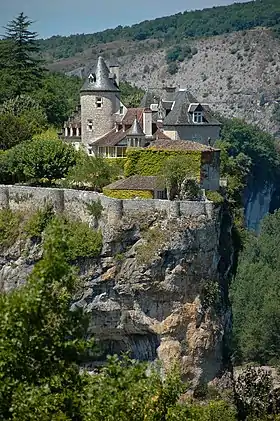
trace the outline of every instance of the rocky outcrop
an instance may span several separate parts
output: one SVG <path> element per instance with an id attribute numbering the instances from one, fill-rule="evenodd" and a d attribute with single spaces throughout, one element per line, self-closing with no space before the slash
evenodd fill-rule
<path id="1" fill-rule="evenodd" d="M 104 244 L 102 254 L 98 260 L 87 259 L 79 262 L 81 286 L 73 302 L 73 307 L 83 307 L 90 316 L 90 332 L 100 344 L 102 352 L 101 360 L 109 353 L 119 353 L 129 351 L 134 358 L 151 361 L 160 358 L 168 369 L 176 363 L 180 364 L 184 380 L 191 379 L 195 382 L 212 380 L 224 369 L 227 354 L 225 343 L 230 326 L 230 310 L 227 293 L 232 261 L 233 250 L 231 240 L 231 220 L 225 211 L 216 209 L 213 216 L 202 215 L 190 218 L 185 216 L 167 218 L 165 212 L 135 212 L 125 216 L 119 221 L 108 222 L 107 216 L 102 217 L 99 224 L 103 232 Z M 9 290 L 22 284 L 41 255 L 41 246 L 29 242 L 24 245 L 16 245 L 1 256 L 0 275 L 2 289 Z"/>

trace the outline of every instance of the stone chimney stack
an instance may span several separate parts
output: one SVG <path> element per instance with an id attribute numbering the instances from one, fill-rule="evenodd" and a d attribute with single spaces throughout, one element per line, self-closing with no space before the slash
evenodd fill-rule
<path id="1" fill-rule="evenodd" d="M 118 87 L 119 87 L 120 81 L 120 70 L 119 65 L 110 65 L 109 70 L 110 68 L 110 75 L 115 81 Z"/>
<path id="2" fill-rule="evenodd" d="M 143 130 L 146 136 L 147 137 L 151 138 L 153 134 L 152 131 L 152 111 L 153 110 L 146 108 L 143 113 Z"/>

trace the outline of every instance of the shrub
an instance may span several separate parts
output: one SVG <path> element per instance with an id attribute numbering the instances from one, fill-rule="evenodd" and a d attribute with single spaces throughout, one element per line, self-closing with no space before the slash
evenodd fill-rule
<path id="1" fill-rule="evenodd" d="M 90 203 L 85 203 L 88 213 L 92 216 L 97 219 L 99 219 L 102 213 L 103 207 L 99 199 L 97 201 L 93 201 Z"/>
<path id="2" fill-rule="evenodd" d="M 20 234 L 20 224 L 22 220 L 22 215 L 19 213 L 15 213 L 8 209 L 2 209 L 0 212 L 0 250 L 2 251 L 8 248 L 13 245 Z"/>
<path id="3" fill-rule="evenodd" d="M 178 65 L 177 64 L 177 63 L 172 62 L 170 63 L 169 64 L 167 70 L 171 75 L 173 75 L 177 73 L 179 69 Z"/>
<path id="4" fill-rule="evenodd" d="M 218 205 L 222 204 L 224 202 L 224 198 L 223 197 L 219 192 L 215 191 L 208 191 L 208 189 L 205 193 L 208 200 L 212 201 L 213 202 Z"/>
<path id="5" fill-rule="evenodd" d="M 52 205 L 48 205 L 42 209 L 38 209 L 31 217 L 27 222 L 24 228 L 24 230 L 27 236 L 34 240 L 40 240 L 41 238 L 42 232 L 46 229 L 48 225 L 51 221 L 54 216 L 54 213 Z"/>
<path id="6" fill-rule="evenodd" d="M 72 262 L 78 259 L 87 257 L 92 258 L 98 257 L 102 249 L 102 235 L 101 231 L 96 231 L 88 226 L 88 224 L 80 221 L 73 220 L 69 220 L 65 218 L 58 217 L 53 220 L 53 223 L 49 224 L 49 225 L 46 231 L 46 238 L 48 238 L 49 234 L 52 230 L 53 225 L 57 223 L 57 220 L 59 220 L 63 228 L 64 237 L 66 244 L 67 242 L 68 249 L 66 253 L 67 260 Z"/>

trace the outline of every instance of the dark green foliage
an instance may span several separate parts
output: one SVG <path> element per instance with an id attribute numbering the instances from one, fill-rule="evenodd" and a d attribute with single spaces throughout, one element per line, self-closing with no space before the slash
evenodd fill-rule
<path id="1" fill-rule="evenodd" d="M 167 71 L 172 75 L 176 74 L 178 72 L 179 68 L 177 63 L 176 62 L 172 62 L 168 64 L 168 66 Z"/>
<path id="2" fill-rule="evenodd" d="M 145 92 L 141 89 L 131 85 L 129 82 L 120 82 L 121 98 L 122 101 L 126 107 L 139 107 L 142 98 Z"/>
<path id="3" fill-rule="evenodd" d="M 39 47 L 36 40 L 37 34 L 29 30 L 29 28 L 32 23 L 22 12 L 17 17 L 7 24 L 5 36 L 6 43 L 4 43 L 5 48 L 2 52 L 2 58 L 6 59 L 4 63 L 6 67 L 13 79 L 14 94 L 18 95 L 29 92 L 39 87 L 44 71 L 39 60 L 35 56 L 39 51 Z"/>
<path id="4" fill-rule="evenodd" d="M 191 58 L 192 56 L 192 50 L 190 46 L 188 45 L 180 46 L 182 45 L 178 45 L 168 50 L 166 57 L 166 62 L 169 63 L 175 62 L 177 61 L 182 62 L 186 59 L 184 58 Z"/>
<path id="5" fill-rule="evenodd" d="M 250 179 L 254 180 L 254 183 L 260 186 L 264 186 L 268 181 L 275 181 L 278 177 L 280 165 L 279 156 L 275 140 L 270 134 L 262 131 L 256 126 L 248 124 L 241 120 L 237 119 L 229 120 L 218 117 L 223 124 L 221 135 L 221 140 L 216 142 L 216 146 L 221 149 L 221 172 L 222 176 L 227 178 L 228 185 L 227 190 L 229 198 L 242 206 L 242 196 L 244 188 Z"/>
<path id="6" fill-rule="evenodd" d="M 47 73 L 42 81 L 42 88 L 32 94 L 34 96 L 45 111 L 49 123 L 57 127 L 61 128 L 65 122 L 79 103 L 79 97 L 82 81 L 76 77 L 70 77 L 57 73 Z"/>
<path id="7" fill-rule="evenodd" d="M 2 157 L 8 169 L 10 180 L 18 182 L 50 183 L 55 180 L 60 179 L 66 176 L 71 167 L 75 166 L 76 160 L 76 153 L 73 147 L 58 140 L 38 140 L 24 142 L 5 152 Z"/>
<path id="8" fill-rule="evenodd" d="M 180 42 L 185 38 L 212 36 L 237 31 L 242 31 L 261 26 L 275 28 L 279 27 L 280 21 L 280 5 L 278 0 L 257 0 L 251 2 L 211 8 L 181 13 L 172 16 L 159 18 L 152 20 L 148 20 L 132 26 L 119 27 L 92 34 L 72 35 L 68 37 L 54 36 L 49 39 L 40 41 L 42 51 L 49 57 L 56 59 L 65 58 L 75 55 L 76 53 L 100 43 L 106 43 L 118 40 L 133 40 L 141 42 L 146 39 L 153 38 L 167 41 Z"/>
<path id="9" fill-rule="evenodd" d="M 231 293 L 233 309 L 234 333 L 234 337 L 237 348 L 236 358 L 242 361 L 252 361 L 263 364 L 266 364 L 273 360 L 279 361 L 280 333 L 280 312 L 279 307 L 280 285 L 279 281 L 280 277 L 280 256 L 279 252 L 280 248 L 280 210 L 271 215 L 267 216 L 262 223 L 260 235 L 256 237 L 251 234 L 248 238 L 240 258 L 236 279 L 233 283 Z"/>
<path id="10" fill-rule="evenodd" d="M 23 115 L 27 110 L 33 114 L 23 121 L 27 121 L 32 118 L 36 110 L 37 116 L 37 129 L 44 131 L 47 122 L 52 125 L 61 128 L 63 123 L 75 109 L 79 100 L 79 92 L 82 82 L 79 78 L 71 77 L 61 74 L 53 74 L 44 70 L 41 63 L 37 58 L 39 51 L 36 39 L 36 33 L 29 30 L 29 28 L 32 23 L 28 18 L 21 13 L 19 16 L 7 25 L 7 39 L 4 41 L 0 41 L 0 75 L 1 84 L 0 89 L 0 104 L 1 112 L 6 114 L 10 113 L 18 117 L 24 118 Z M 25 126 L 21 127 L 16 119 L 14 123 L 9 123 L 8 130 L 5 130 L 6 136 L 0 133 L 0 140 L 5 145 L 6 143 L 13 145 L 23 140 L 28 140 L 32 138 L 33 132 L 26 132 Z M 29 98 L 22 111 L 20 106 L 25 103 L 20 100 L 28 98 L 22 96 L 28 92 Z M 45 120 L 38 116 L 39 107 Z M 34 108 L 29 106 L 32 101 L 36 103 Z M 9 102 L 1 106 L 6 100 L 11 100 L 14 105 Z M 3 142 L 6 138 L 10 139 L 15 138 L 14 142 L 11 140 Z M 14 125 L 17 130 L 12 130 Z M 6 120 L 0 126 L 4 126 Z"/>

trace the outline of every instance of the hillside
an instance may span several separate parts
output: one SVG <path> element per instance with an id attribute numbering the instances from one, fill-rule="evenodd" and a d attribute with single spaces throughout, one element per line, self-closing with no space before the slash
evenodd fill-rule
<path id="1" fill-rule="evenodd" d="M 173 76 L 170 73 L 166 58 L 168 47 L 154 48 L 157 41 L 147 40 L 139 42 L 133 41 L 117 41 L 105 44 L 101 44 L 93 49 L 89 49 L 71 58 L 54 62 L 50 66 L 51 70 L 70 71 L 76 69 L 75 73 L 81 73 L 78 70 L 85 66 L 87 71 L 94 64 L 99 53 L 109 60 L 117 60 L 121 67 L 121 77 L 143 88 L 161 88 L 165 85 L 170 85 L 174 84 L 183 88 L 189 88 L 199 100 L 210 104 L 214 110 L 228 117 L 239 117 L 279 136 L 280 132 L 280 40 L 273 31 L 262 28 L 182 42 L 181 47 L 189 47 L 195 53 L 185 58 L 183 62 L 177 61 L 178 71 Z"/>
<path id="2" fill-rule="evenodd" d="M 156 39 L 162 42 L 177 43 L 187 38 L 191 38 L 216 35 L 255 28 L 260 26 L 265 27 L 272 27 L 278 31 L 280 24 L 280 4 L 278 0 L 257 0 L 245 3 L 238 3 L 227 6 L 217 7 L 202 10 L 180 13 L 174 15 L 146 21 L 127 27 L 118 26 L 116 29 L 110 29 L 93 34 L 88 34 L 72 35 L 68 37 L 54 36 L 46 40 L 41 40 L 41 46 L 44 54 L 50 59 L 57 59 L 66 58 L 83 51 L 87 48 L 91 48 L 97 44 L 115 41 L 141 41 L 149 39 Z"/>

